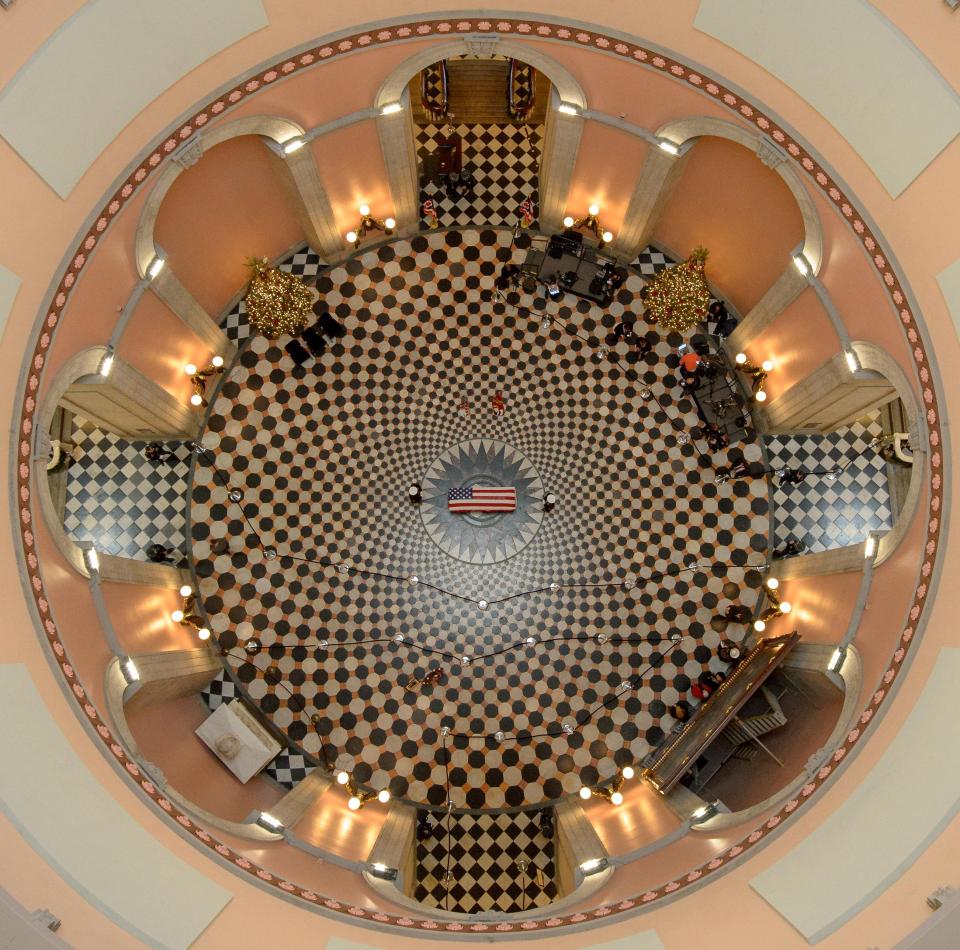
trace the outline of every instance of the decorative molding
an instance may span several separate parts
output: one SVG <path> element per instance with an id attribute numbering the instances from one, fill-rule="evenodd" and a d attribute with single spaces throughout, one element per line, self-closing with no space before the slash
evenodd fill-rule
<path id="1" fill-rule="evenodd" d="M 768 168 L 775 169 L 788 160 L 788 155 L 783 150 L 773 143 L 765 139 L 761 139 L 757 144 L 756 153 L 760 161 Z"/>
<path id="2" fill-rule="evenodd" d="M 202 137 L 196 136 L 188 140 L 185 144 L 175 151 L 171 157 L 174 162 L 182 169 L 186 169 L 192 167 L 198 163 L 204 154 L 204 146 Z"/>
<path id="3" fill-rule="evenodd" d="M 481 58 L 489 58 L 495 55 L 500 40 L 500 36 L 496 34 L 471 34 L 463 38 L 468 54 Z"/>

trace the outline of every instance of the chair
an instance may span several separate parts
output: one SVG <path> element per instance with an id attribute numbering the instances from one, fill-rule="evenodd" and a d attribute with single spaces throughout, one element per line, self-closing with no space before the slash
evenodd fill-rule
<path id="1" fill-rule="evenodd" d="M 320 358 L 325 351 L 326 343 L 323 337 L 320 333 L 315 325 L 304 330 L 302 336 L 314 358 Z"/>
<path id="2" fill-rule="evenodd" d="M 342 323 L 329 314 L 329 312 L 324 312 L 318 321 L 314 326 L 327 337 L 338 338 L 346 335 L 346 330 Z"/>
<path id="3" fill-rule="evenodd" d="M 292 339 L 286 344 L 284 348 L 291 358 L 296 366 L 300 366 L 307 362 L 310 358 L 310 354 L 298 340 Z"/>

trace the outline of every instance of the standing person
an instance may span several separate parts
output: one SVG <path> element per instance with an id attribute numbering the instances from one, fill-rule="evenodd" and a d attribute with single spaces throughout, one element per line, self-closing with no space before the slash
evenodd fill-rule
<path id="1" fill-rule="evenodd" d="M 150 561 L 156 563 L 173 563 L 172 549 L 158 543 L 154 543 L 145 550 Z"/>
<path id="2" fill-rule="evenodd" d="M 171 450 L 158 441 L 154 441 L 147 444 L 144 450 L 144 454 L 147 460 L 154 463 L 161 463 L 165 461 L 170 461 L 172 465 L 177 463 L 176 453 Z"/>
<path id="3" fill-rule="evenodd" d="M 503 416 L 505 413 L 505 403 L 501 392 L 496 392 L 492 398 L 491 401 L 492 408 L 495 416 Z"/>
<path id="4" fill-rule="evenodd" d="M 546 291 L 548 298 L 555 302 L 559 302 L 563 297 L 563 293 L 559 285 L 556 275 L 551 275 L 546 281 Z"/>
<path id="5" fill-rule="evenodd" d="M 798 485 L 804 482 L 807 474 L 804 470 L 795 468 L 789 468 L 778 471 L 781 485 Z"/>

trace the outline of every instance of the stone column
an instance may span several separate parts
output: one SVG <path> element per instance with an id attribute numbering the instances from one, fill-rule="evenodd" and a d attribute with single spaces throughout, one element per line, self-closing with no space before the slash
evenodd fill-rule
<path id="1" fill-rule="evenodd" d="M 343 240 L 338 231 L 334 214 L 326 191 L 323 185 L 310 143 L 288 154 L 284 154 L 282 147 L 269 140 L 264 140 L 272 159 L 272 163 L 287 194 L 309 245 L 326 261 L 338 259 L 343 255 L 345 247 Z"/>
<path id="2" fill-rule="evenodd" d="M 197 437 L 201 420 L 200 414 L 187 403 L 176 398 L 165 389 L 118 357 L 114 357 L 112 368 L 108 376 L 90 375 L 70 384 L 59 401 L 66 407 L 112 432 L 125 438 L 138 440 L 163 439 L 192 439 Z"/>
<path id="3" fill-rule="evenodd" d="M 785 269 L 756 305 L 741 319 L 736 329 L 727 340 L 725 344 L 729 352 L 735 353 L 745 350 L 753 340 L 761 334 L 809 285 L 806 277 L 799 272 L 791 260 Z"/>
<path id="4" fill-rule="evenodd" d="M 398 870 L 399 874 L 397 884 L 406 896 L 413 897 L 416 884 L 415 862 L 416 854 L 415 837 L 416 811 L 411 807 L 394 802 L 367 859 L 368 863 L 379 863 Z"/>
<path id="5" fill-rule="evenodd" d="M 555 93 L 551 93 L 551 101 L 547 111 L 539 172 L 539 218 L 541 230 L 562 231 L 562 223 L 585 120 L 581 115 L 568 115 L 558 111 Z"/>
<path id="6" fill-rule="evenodd" d="M 894 386 L 879 373 L 862 370 L 852 374 L 843 353 L 838 353 L 818 369 L 755 412 L 764 424 L 764 431 L 772 433 L 806 432 L 825 433 L 832 432 L 896 398 L 897 392 Z"/>
<path id="7" fill-rule="evenodd" d="M 613 249 L 617 256 L 632 262 L 649 244 L 660 217 L 681 177 L 694 142 L 678 155 L 673 155 L 656 146 L 650 146 L 629 202 L 623 223 L 613 245 Z"/>
<path id="8" fill-rule="evenodd" d="M 236 353 L 236 347 L 214 320 L 180 281 L 167 263 L 154 279 L 150 280 L 149 287 L 166 305 L 211 351 L 224 357 L 227 363 L 231 362 Z"/>
<path id="9" fill-rule="evenodd" d="M 315 802 L 324 794 L 331 784 L 331 777 L 318 766 L 306 778 L 301 781 L 274 806 L 270 807 L 270 814 L 283 824 L 286 829 L 292 829 Z"/>
<path id="10" fill-rule="evenodd" d="M 581 863 L 596 859 L 608 859 L 608 854 L 591 823 L 584 813 L 579 803 L 571 800 L 566 800 L 555 806 L 556 830 L 556 879 L 558 890 L 558 897 L 564 897 L 576 889 L 582 881 L 583 873 L 580 869 Z"/>
<path id="11" fill-rule="evenodd" d="M 404 106 L 401 110 L 385 115 L 381 113 L 375 119 L 393 202 L 393 216 L 397 222 L 395 233 L 405 235 L 416 233 L 419 229 L 420 220 L 419 197 L 419 171 L 415 145 L 415 129 L 409 104 L 408 95 L 404 93 Z"/>
<path id="12" fill-rule="evenodd" d="M 159 703 L 198 693 L 222 670 L 222 663 L 210 648 L 202 648 L 132 656 L 140 679 L 133 683 L 123 706 L 128 709 Z"/>

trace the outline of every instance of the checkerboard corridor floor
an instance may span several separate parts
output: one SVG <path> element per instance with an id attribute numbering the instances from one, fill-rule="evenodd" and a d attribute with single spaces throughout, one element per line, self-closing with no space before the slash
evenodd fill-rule
<path id="1" fill-rule="evenodd" d="M 540 151 L 544 128 L 507 125 L 459 125 L 453 128 L 429 124 L 417 127 L 416 144 L 418 154 L 435 152 L 440 137 L 453 131 L 460 135 L 462 142 L 462 169 L 472 171 L 476 181 L 473 198 L 448 198 L 445 189 L 433 183 L 428 183 L 420 190 L 420 203 L 432 198 L 437 206 L 440 227 L 499 226 L 514 227 L 519 219 L 519 206 L 526 197 L 538 202 Z"/>
<path id="2" fill-rule="evenodd" d="M 192 552 L 210 625 L 229 649 L 234 685 L 288 736 L 293 750 L 314 766 L 321 752 L 367 787 L 390 787 L 393 796 L 436 809 L 447 800 L 447 772 L 455 806 L 477 809 L 543 805 L 642 758 L 674 724 L 665 711 L 705 669 L 721 669 L 711 617 L 734 601 L 753 606 L 767 549 L 768 507 L 765 484 L 713 485 L 710 465 L 728 462 L 676 437 L 697 430 L 694 408 L 677 387 L 676 336 L 650 332 L 654 350 L 642 360 L 622 342 L 604 356 L 598 348 L 624 313 L 638 312 L 642 278 L 635 272 L 604 311 L 570 297 L 559 305 L 526 296 L 503 304 L 491 292 L 500 264 L 516 255 L 509 230 L 469 229 L 426 234 L 377 246 L 316 277 L 317 289 L 348 332 L 318 360 L 295 368 L 280 346 L 253 336 L 216 397 L 206 439 L 216 465 L 243 494 L 241 505 L 232 504 L 206 464 L 197 468 L 192 497 Z M 451 559 L 432 540 L 405 491 L 446 449 L 469 438 L 504 442 L 525 455 L 560 501 L 529 544 L 513 558 L 489 566 Z M 549 589 L 550 583 L 594 583 L 651 577 L 666 569 L 680 574 L 632 588 Z M 349 565 L 425 580 L 473 599 L 459 600 L 426 585 L 351 574 Z M 421 653 L 419 645 L 472 656 L 512 645 L 508 653 L 464 665 Z M 474 601 L 537 588 L 541 592 L 480 610 Z M 409 685 L 443 662 L 437 685 L 414 689 Z M 249 660 L 238 645 L 255 633 L 264 648 Z M 504 394 L 506 414 L 495 416 L 489 401 L 497 390 Z M 447 723 L 455 734 L 445 754 L 439 731 Z M 347 574 L 314 563 L 319 556 L 345 566 Z M 257 537 L 281 554 L 265 562 Z M 269 665 L 280 670 L 280 685 L 266 681 Z M 577 721 L 573 734 L 560 733 L 560 724 Z"/>
<path id="3" fill-rule="evenodd" d="M 181 442 L 164 443 L 176 453 L 176 461 L 152 463 L 144 455 L 145 442 L 132 442 L 102 430 L 84 417 L 75 416 L 72 440 L 79 450 L 68 469 L 63 528 L 74 541 L 92 541 L 100 552 L 138 560 L 147 560 L 146 549 L 155 542 L 175 549 L 174 559 L 178 560 L 185 550 L 185 515 L 188 490 L 187 476 L 189 452 Z"/>
<path id="4" fill-rule="evenodd" d="M 835 466 L 843 466 L 843 470 L 835 480 L 813 475 L 799 485 L 785 487 L 777 486 L 773 494 L 774 512 L 774 545 L 780 547 L 789 537 L 802 541 L 810 553 L 856 544 L 864 540 L 870 531 L 885 532 L 891 530 L 893 519 L 886 464 L 876 451 L 868 447 L 871 441 L 882 434 L 879 412 L 875 412 L 849 426 L 827 435 L 781 435 L 765 437 L 771 468 L 829 469 Z"/>
<path id="5" fill-rule="evenodd" d="M 429 815 L 419 812 L 417 821 L 428 820 L 434 824 L 434 832 L 429 838 L 417 842 L 415 900 L 447 911 L 471 914 L 492 911 L 514 913 L 544 906 L 556 899 L 554 842 L 552 832 L 552 808 L 508 814 L 482 815 Z M 545 816 L 550 822 L 550 834 L 544 834 L 542 821 Z M 518 862 L 528 865 L 521 872 Z"/>

